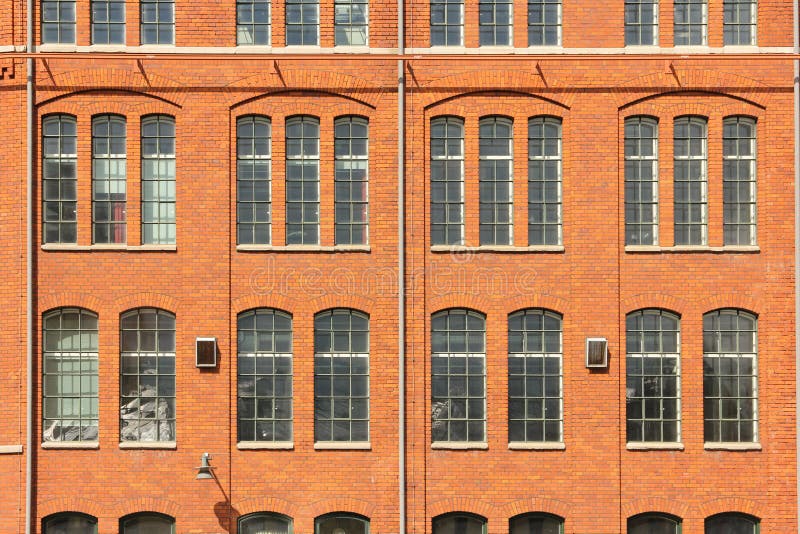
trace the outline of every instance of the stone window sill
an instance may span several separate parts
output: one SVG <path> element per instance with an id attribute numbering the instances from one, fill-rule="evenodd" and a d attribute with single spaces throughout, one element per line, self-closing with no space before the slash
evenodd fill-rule
<path id="1" fill-rule="evenodd" d="M 21 454 L 23 450 L 23 445 L 0 445 L 0 454 Z"/>
<path id="2" fill-rule="evenodd" d="M 65 252 L 88 251 L 115 251 L 138 252 L 157 252 L 162 251 L 173 252 L 177 250 L 177 245 L 140 245 L 110 244 L 80 245 L 72 244 L 49 243 L 40 245 L 43 251 L 61 251 Z"/>
<path id="3" fill-rule="evenodd" d="M 680 442 L 628 442 L 626 445 L 626 450 L 637 451 L 664 450 L 665 451 L 675 450 L 680 451 L 684 450 L 684 444 Z"/>
<path id="4" fill-rule="evenodd" d="M 99 441 L 77 441 L 65 442 L 53 441 L 51 442 L 43 442 L 41 446 L 44 449 L 99 449 Z"/>
<path id="5" fill-rule="evenodd" d="M 757 442 L 740 443 L 738 442 L 706 442 L 704 445 L 705 450 L 735 451 L 758 451 L 762 450 L 761 444 Z"/>
<path id="6" fill-rule="evenodd" d="M 656 245 L 625 245 L 625 253 L 717 253 L 721 252 L 730 253 L 756 253 L 760 252 L 760 247 L 756 245 L 752 246 L 747 245 L 737 246 L 732 245 L 719 247 L 705 246 L 682 245 L 669 247 L 664 247 Z"/>
<path id="7" fill-rule="evenodd" d="M 154 442 L 132 441 L 125 442 L 119 442 L 119 449 L 139 449 L 162 450 L 175 450 L 177 446 L 175 441 Z"/>
<path id="8" fill-rule="evenodd" d="M 432 449 L 449 450 L 484 450 L 488 449 L 488 442 L 434 442 L 430 445 Z"/>
<path id="9" fill-rule="evenodd" d="M 445 245 L 431 245 L 431 252 L 436 253 L 452 253 L 475 252 L 497 252 L 520 253 L 564 252 L 564 246 L 560 245 L 547 245 L 520 247 L 508 245 L 477 246 Z"/>
<path id="10" fill-rule="evenodd" d="M 371 450 L 371 442 L 317 442 L 313 444 L 315 450 Z"/>
<path id="11" fill-rule="evenodd" d="M 294 449 L 294 443 L 291 441 L 246 441 L 237 443 L 237 450 L 290 450 Z"/>
<path id="12" fill-rule="evenodd" d="M 564 442 L 509 442 L 508 447 L 511 450 L 565 450 L 566 447 Z"/>
<path id="13" fill-rule="evenodd" d="M 319 252 L 356 252 L 369 253 L 372 248 L 368 245 L 338 245 L 330 246 L 308 245 L 287 245 L 283 246 L 265 245 L 237 245 L 235 249 L 239 252 L 298 252 L 302 253 Z"/>

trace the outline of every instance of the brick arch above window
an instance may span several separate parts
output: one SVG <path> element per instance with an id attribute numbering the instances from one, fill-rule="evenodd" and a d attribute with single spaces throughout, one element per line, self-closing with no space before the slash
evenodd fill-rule
<path id="1" fill-rule="evenodd" d="M 143 496 L 117 501 L 108 511 L 110 515 L 122 518 L 140 513 L 155 513 L 174 518 L 180 515 L 182 508 L 180 504 L 172 500 Z"/>
<path id="2" fill-rule="evenodd" d="M 374 517 L 376 503 L 364 501 L 352 498 L 331 498 L 317 501 L 302 509 L 303 515 L 312 516 L 316 518 L 332 513 L 351 514 L 356 514 L 368 518 Z"/>
<path id="3" fill-rule="evenodd" d="M 741 497 L 724 497 L 695 504 L 696 515 L 706 518 L 724 513 L 734 513 L 745 514 L 757 519 L 769 517 L 769 510 L 765 509 L 763 505 L 755 501 Z"/>
<path id="4" fill-rule="evenodd" d="M 237 512 L 242 517 L 250 514 L 261 513 L 271 513 L 293 518 L 298 515 L 300 508 L 296 503 L 275 497 L 255 497 L 231 503 L 231 508 Z"/>
<path id="5" fill-rule="evenodd" d="M 180 307 L 180 302 L 175 298 L 169 295 L 152 292 L 146 292 L 129 295 L 126 295 L 113 301 L 113 307 L 118 310 L 120 314 L 138 308 L 156 308 L 177 315 Z"/>
<path id="6" fill-rule="evenodd" d="M 542 513 L 554 515 L 563 518 L 567 518 L 574 509 L 573 503 L 561 500 L 532 497 L 534 498 L 522 499 L 505 504 L 499 511 L 505 517 L 511 518 L 531 513 Z"/>
<path id="7" fill-rule="evenodd" d="M 62 497 L 41 502 L 37 504 L 37 514 L 43 518 L 65 512 L 73 512 L 92 516 L 96 518 L 106 515 L 106 508 L 98 503 L 97 500 L 85 499 L 77 497 Z"/>
<path id="8" fill-rule="evenodd" d="M 431 519 L 451 513 L 456 512 L 473 514 L 481 516 L 485 518 L 489 518 L 495 516 L 495 507 L 481 500 L 463 496 L 439 500 L 428 505 L 428 514 Z"/>
<path id="9" fill-rule="evenodd" d="M 665 514 L 681 518 L 692 517 L 693 507 L 685 502 L 674 499 L 668 499 L 655 496 L 649 496 L 647 497 L 626 501 L 623 505 L 621 513 L 623 517 L 629 518 L 646 513 Z"/>
<path id="10" fill-rule="evenodd" d="M 81 308 L 92 313 L 98 314 L 95 310 L 99 310 L 105 308 L 106 302 L 92 295 L 88 295 L 80 292 L 63 292 L 61 293 L 53 293 L 45 295 L 39 297 L 38 303 L 38 307 L 43 315 L 60 308 L 70 307 Z"/>
<path id="11" fill-rule="evenodd" d="M 473 116 L 481 118 L 492 115 L 504 115 L 508 117 L 530 117 L 540 115 L 550 115 L 560 118 L 569 113 L 570 107 L 562 102 L 554 99 L 537 94 L 506 90 L 494 91 L 477 90 L 452 94 L 444 98 L 426 103 L 424 107 L 427 116 L 446 115 Z"/>

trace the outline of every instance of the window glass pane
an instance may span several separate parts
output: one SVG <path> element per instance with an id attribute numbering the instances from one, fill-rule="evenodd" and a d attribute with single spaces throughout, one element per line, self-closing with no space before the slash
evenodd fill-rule
<path id="1" fill-rule="evenodd" d="M 675 120 L 674 125 L 674 239 L 675 245 L 707 245 L 708 210 L 707 191 L 707 148 L 706 119 L 699 117 L 683 117 Z"/>
<path id="2" fill-rule="evenodd" d="M 757 534 L 759 522 L 756 518 L 741 514 L 731 513 L 724 513 L 705 519 L 705 534 Z"/>
<path id="3" fill-rule="evenodd" d="M 561 123 L 559 119 L 547 117 L 538 117 L 528 120 L 528 245 L 561 245 L 562 228 L 561 211 Z"/>
<path id="4" fill-rule="evenodd" d="M 433 519 L 433 534 L 485 534 L 486 520 L 476 516 L 466 515 L 453 514 Z"/>
<path id="5" fill-rule="evenodd" d="M 431 197 L 431 241 L 433 245 L 464 245 L 464 201 L 463 120 L 453 117 L 445 117 L 431 120 L 431 159 L 430 163 Z"/>
<path id="6" fill-rule="evenodd" d="M 657 514 L 643 514 L 632 518 L 628 518 L 628 534 L 680 534 L 680 524 L 679 520 L 669 517 Z"/>
<path id="7" fill-rule="evenodd" d="M 82 514 L 77 514 L 63 513 L 50 518 L 45 518 L 43 522 L 44 534 L 97 534 L 97 520 L 90 516 L 86 516 Z"/>
<path id="8" fill-rule="evenodd" d="M 360 517 L 341 515 L 333 515 L 315 519 L 315 528 L 316 534 L 369 534 L 369 521 Z"/>
<path id="9" fill-rule="evenodd" d="M 141 44 L 174 44 L 174 0 L 140 0 L 140 10 L 141 8 L 140 20 Z"/>
<path id="10" fill-rule="evenodd" d="M 756 128 L 755 121 L 746 117 L 730 117 L 723 121 L 723 237 L 725 245 L 756 245 Z"/>
<path id="11" fill-rule="evenodd" d="M 266 513 L 264 514 L 254 514 L 240 520 L 239 525 L 239 534 L 290 534 L 292 523 L 290 519 L 273 514 Z"/>
<path id="12" fill-rule="evenodd" d="M 241 117 L 237 122 L 237 243 L 242 244 L 269 244 L 271 235 L 271 122 L 266 117 Z"/>
<path id="13" fill-rule="evenodd" d="M 335 244 L 367 244 L 368 204 L 368 124 L 365 119 L 353 117 L 336 119 L 334 144 L 335 156 L 334 191 L 335 195 Z"/>
<path id="14" fill-rule="evenodd" d="M 464 11 L 463 0 L 431 0 L 430 5 L 430 26 L 431 46 L 459 46 L 463 45 L 463 13 Z"/>
<path id="15" fill-rule="evenodd" d="M 175 244 L 176 225 L 175 220 L 175 133 L 174 118 L 162 115 L 143 118 L 141 131 L 142 155 L 142 198 L 141 202 L 142 216 L 142 244 Z"/>
<path id="16" fill-rule="evenodd" d="M 174 531 L 174 520 L 168 517 L 152 514 L 138 514 L 128 519 L 123 520 L 122 534 L 172 534 Z"/>
<path id="17" fill-rule="evenodd" d="M 528 25 L 528 46 L 557 46 L 561 45 L 561 0 L 528 0 L 527 9 L 528 15 L 527 19 Z"/>
<path id="18" fill-rule="evenodd" d="M 43 243 L 77 243 L 77 170 L 77 123 L 73 117 L 65 115 L 57 115 L 44 118 L 42 125 L 42 174 L 43 202 L 42 209 Z"/>
<path id="19" fill-rule="evenodd" d="M 563 524 L 563 520 L 554 516 L 543 514 L 528 514 L 510 519 L 510 534 L 562 534 Z"/>
<path id="20" fill-rule="evenodd" d="M 270 0 L 237 0 L 236 4 L 237 20 L 237 45 L 269 45 L 271 37 L 271 4 Z"/>

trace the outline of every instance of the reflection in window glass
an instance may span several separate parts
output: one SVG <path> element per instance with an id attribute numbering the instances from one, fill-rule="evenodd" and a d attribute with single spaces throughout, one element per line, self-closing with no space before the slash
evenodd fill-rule
<path id="1" fill-rule="evenodd" d="M 512 219 L 513 205 L 513 126 L 511 121 L 505 118 L 491 117 L 479 121 L 479 199 L 480 245 L 511 245 L 513 240 L 513 223 Z"/>
<path id="2" fill-rule="evenodd" d="M 366 46 L 368 42 L 368 0 L 336 0 L 334 5 L 335 19 L 335 46 Z"/>
<path id="3" fill-rule="evenodd" d="M 42 227 L 43 243 L 77 243 L 77 124 L 75 118 L 65 115 L 57 115 L 45 118 L 42 122 L 42 196 L 43 200 Z"/>
<path id="4" fill-rule="evenodd" d="M 237 0 L 236 7 L 237 15 L 237 45 L 269 45 L 271 38 L 271 15 L 270 11 L 271 5 L 270 0 Z"/>
<path id="5" fill-rule="evenodd" d="M 369 534 L 369 520 L 365 518 L 358 516 L 346 514 L 332 514 L 315 519 L 315 534 Z"/>
<path id="6" fill-rule="evenodd" d="M 91 516 L 77 513 L 62 513 L 48 517 L 43 520 L 43 534 L 97 534 L 97 519 Z"/>
<path id="7" fill-rule="evenodd" d="M 256 513 L 240 518 L 238 534 L 292 534 L 292 519 L 273 513 Z"/>
<path id="8" fill-rule="evenodd" d="M 126 243 L 126 181 L 127 177 L 126 166 L 127 162 L 126 151 L 126 122 L 124 117 L 105 115 L 94 118 L 92 122 L 92 161 L 93 169 L 92 182 L 93 204 L 93 243 Z"/>
<path id="9" fill-rule="evenodd" d="M 160 115 L 143 118 L 142 122 L 141 141 L 141 157 L 142 195 L 141 206 L 142 244 L 176 244 L 175 189 L 175 122 L 171 117 Z"/>

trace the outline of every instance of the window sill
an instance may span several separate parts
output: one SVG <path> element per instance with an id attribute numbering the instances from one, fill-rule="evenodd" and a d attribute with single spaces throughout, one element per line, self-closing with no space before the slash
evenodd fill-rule
<path id="1" fill-rule="evenodd" d="M 508 449 L 513 450 L 566 450 L 565 442 L 508 442 Z"/>
<path id="2" fill-rule="evenodd" d="M 371 450 L 371 442 L 314 442 L 314 450 Z"/>
<path id="3" fill-rule="evenodd" d="M 449 450 L 488 450 L 488 442 L 434 442 L 430 444 L 432 449 Z"/>
<path id="4" fill-rule="evenodd" d="M 7 454 L 21 454 L 23 451 L 23 445 L 0 445 L 0 455 Z"/>
<path id="5" fill-rule="evenodd" d="M 175 450 L 177 446 L 175 441 L 152 442 L 132 441 L 119 443 L 119 448 L 124 450 L 137 449 L 168 450 Z"/>
<path id="6" fill-rule="evenodd" d="M 564 252 L 564 246 L 560 245 L 543 245 L 537 246 L 519 247 L 508 245 L 491 245 L 477 246 L 449 245 L 431 245 L 431 252 L 436 253 L 473 252 L 497 252 L 520 253 L 553 253 Z"/>
<path id="7" fill-rule="evenodd" d="M 626 445 L 626 449 L 632 451 L 664 450 L 666 451 L 673 450 L 684 451 L 684 444 L 680 442 L 628 442 Z"/>
<path id="8" fill-rule="evenodd" d="M 758 442 L 741 443 L 735 442 L 707 442 L 703 444 L 705 450 L 739 451 L 758 451 L 762 450 L 762 445 Z"/>
<path id="9" fill-rule="evenodd" d="M 88 441 L 80 442 L 82 441 L 62 442 L 54 441 L 52 442 L 43 442 L 41 445 L 43 449 L 99 449 L 99 441 Z"/>
<path id="10" fill-rule="evenodd" d="M 356 252 L 369 253 L 372 248 L 368 245 L 338 245 L 330 246 L 308 245 L 287 245 L 283 246 L 263 245 L 236 245 L 237 252 L 299 252 L 303 253 L 314 252 Z"/>
<path id="11" fill-rule="evenodd" d="M 294 450 L 294 443 L 290 441 L 275 441 L 271 442 L 263 441 L 247 441 L 243 442 L 237 442 L 237 450 Z"/>
<path id="12" fill-rule="evenodd" d="M 761 248 L 757 245 L 732 245 L 716 247 L 701 245 L 680 245 L 669 247 L 663 247 L 656 245 L 626 245 L 624 249 L 626 253 L 717 253 L 721 252 L 730 253 L 759 253 Z"/>
<path id="13" fill-rule="evenodd" d="M 66 252 L 87 251 L 115 251 L 138 252 L 153 252 L 164 251 L 173 252 L 177 250 L 177 245 L 157 245 L 153 244 L 141 245 L 111 244 L 98 244 L 86 246 L 82 245 L 54 243 L 41 244 L 42 251 L 62 251 Z"/>
<path id="14" fill-rule="evenodd" d="M 624 49 L 624 53 L 639 54 L 647 53 L 649 54 L 660 53 L 661 47 L 657 44 L 650 45 L 625 45 Z"/>

